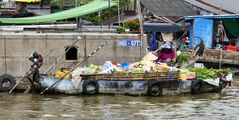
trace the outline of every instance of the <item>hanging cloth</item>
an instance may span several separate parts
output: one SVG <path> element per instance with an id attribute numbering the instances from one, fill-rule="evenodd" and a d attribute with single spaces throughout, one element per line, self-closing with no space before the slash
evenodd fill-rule
<path id="1" fill-rule="evenodd" d="M 150 43 L 150 49 L 151 51 L 155 51 L 157 48 L 156 36 L 156 32 L 154 32 L 153 31 L 152 36 Z"/>

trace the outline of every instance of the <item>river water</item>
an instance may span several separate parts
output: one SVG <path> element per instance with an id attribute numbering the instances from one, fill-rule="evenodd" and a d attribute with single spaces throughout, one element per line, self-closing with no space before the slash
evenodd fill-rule
<path id="1" fill-rule="evenodd" d="M 110 96 L 106 95 L 88 96 L 77 96 L 55 95 L 42 95 L 30 94 L 16 93 L 10 94 L 4 93 L 0 93 L 0 120 L 29 120 L 33 119 L 44 120 L 110 120 L 157 120 L 164 119 L 187 120 L 237 120 L 239 112 L 239 87 L 235 86 L 225 88 L 222 93 L 210 93 L 194 95 L 166 96 L 157 97 L 137 96 L 128 96 L 120 95 Z"/>

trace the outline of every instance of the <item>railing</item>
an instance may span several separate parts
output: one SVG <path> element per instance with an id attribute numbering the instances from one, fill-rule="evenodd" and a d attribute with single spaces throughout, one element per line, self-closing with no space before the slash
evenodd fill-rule
<path id="1" fill-rule="evenodd" d="M 99 74 L 82 74 L 80 75 L 83 79 L 88 80 L 160 80 L 158 81 L 166 80 L 178 80 L 179 78 L 179 72 L 177 71 L 173 71 L 169 72 L 154 72 L 138 73 L 115 73 Z"/>

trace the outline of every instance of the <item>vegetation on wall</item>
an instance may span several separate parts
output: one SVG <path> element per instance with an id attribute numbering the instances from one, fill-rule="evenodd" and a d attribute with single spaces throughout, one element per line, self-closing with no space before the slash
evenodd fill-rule
<path id="1" fill-rule="evenodd" d="M 109 8 L 95 13 L 89 14 L 83 17 L 86 20 L 94 23 L 95 24 L 99 24 L 103 22 L 104 22 L 104 23 L 108 21 L 109 23 L 110 18 L 114 16 L 117 16 L 118 12 L 118 6 L 112 6 L 114 7 L 109 7 Z M 76 6 L 76 0 L 53 0 L 52 2 L 51 0 L 51 5 L 54 6 L 59 6 L 57 7 L 61 9 L 59 10 L 69 9 L 66 7 L 72 6 L 72 7 Z M 119 7 L 121 8 L 126 6 L 130 4 L 131 2 L 131 0 L 120 0 L 119 3 Z M 80 6 L 88 3 L 93 1 L 95 0 L 77 0 L 77 6 Z M 65 7 L 67 8 L 64 8 Z"/>
<path id="2" fill-rule="evenodd" d="M 129 29 L 131 31 L 138 31 L 140 26 L 140 22 L 139 19 L 132 19 L 134 20 L 130 20 L 124 23 L 123 27 L 126 29 Z"/>
<path id="3" fill-rule="evenodd" d="M 93 13 L 86 16 L 86 20 L 93 22 L 96 24 L 98 24 L 104 21 L 105 23 L 106 21 L 111 22 L 109 21 L 111 17 L 117 16 L 118 12 L 118 6 L 114 6 L 112 7 L 108 7 L 110 8 L 101 11 L 97 13 Z M 124 7 L 130 4 L 132 2 L 129 0 L 120 0 L 119 5 L 120 8 Z"/>

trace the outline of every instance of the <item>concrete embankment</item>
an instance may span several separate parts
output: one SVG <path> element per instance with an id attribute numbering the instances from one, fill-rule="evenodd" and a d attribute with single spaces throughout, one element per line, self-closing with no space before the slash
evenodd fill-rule
<path id="1" fill-rule="evenodd" d="M 2 32 L 0 35 L 0 73 L 6 73 L 10 74 L 14 76 L 22 76 L 29 70 L 31 63 L 28 59 L 31 54 L 35 51 L 42 54 L 44 56 L 50 52 L 52 48 L 54 50 L 52 54 L 50 54 L 45 63 L 40 69 L 41 73 L 45 72 L 48 67 L 56 61 L 56 59 L 64 53 L 67 47 L 69 47 L 76 39 L 80 40 L 73 46 L 77 49 L 77 53 L 70 53 L 70 55 L 76 55 L 78 60 L 67 60 L 65 55 L 60 63 L 56 65 L 54 70 L 58 70 L 63 67 L 71 66 L 73 62 L 79 62 L 83 60 L 93 51 L 105 41 L 107 41 L 108 44 L 95 54 L 86 61 L 82 66 L 93 63 L 93 64 L 102 65 L 106 60 L 121 62 L 133 62 L 141 60 L 142 56 L 146 55 L 146 36 L 144 36 L 144 40 L 141 42 L 138 34 L 127 34 L 105 33 L 37 33 L 33 32 L 19 33 L 6 33 Z"/>

